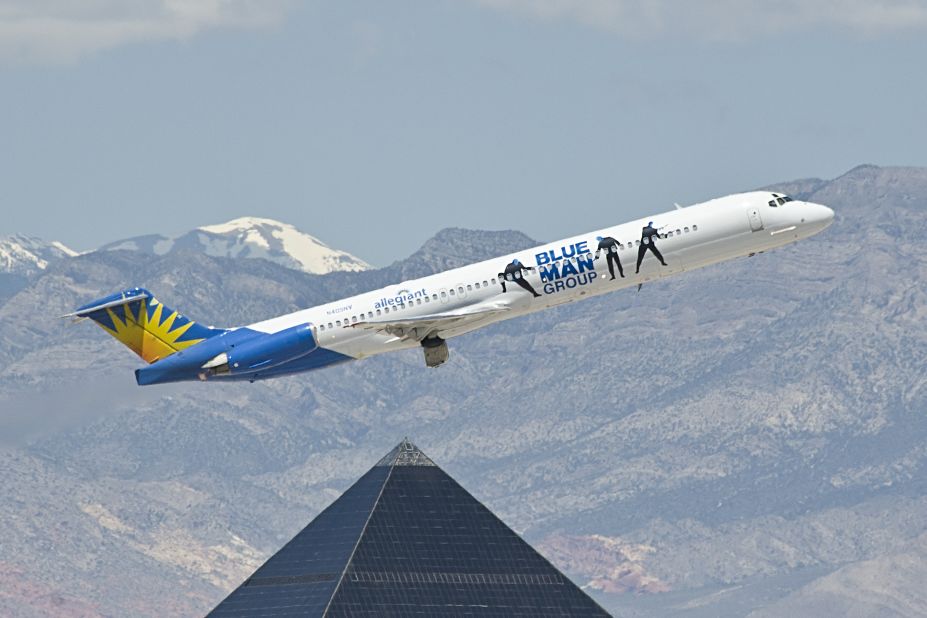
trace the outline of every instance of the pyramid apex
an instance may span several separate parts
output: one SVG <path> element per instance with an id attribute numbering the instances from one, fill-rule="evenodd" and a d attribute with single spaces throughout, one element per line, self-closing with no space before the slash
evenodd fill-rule
<path id="1" fill-rule="evenodd" d="M 408 437 L 404 437 L 402 441 L 375 465 L 380 466 L 435 466 L 434 462 L 429 458 L 416 446 L 412 443 Z"/>

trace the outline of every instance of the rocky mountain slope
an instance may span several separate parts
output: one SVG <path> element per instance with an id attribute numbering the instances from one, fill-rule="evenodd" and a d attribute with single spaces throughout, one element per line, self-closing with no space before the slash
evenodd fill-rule
<path id="1" fill-rule="evenodd" d="M 18 234 L 0 238 L 0 303 L 27 285 L 29 277 L 35 275 L 47 268 L 50 263 L 60 259 L 76 256 L 77 252 L 56 241 L 48 242 L 38 238 Z"/>
<path id="2" fill-rule="evenodd" d="M 128 250 L 161 256 L 180 252 L 203 254 L 216 257 L 241 258 L 263 258 L 286 267 L 313 274 L 323 274 L 342 271 L 355 272 L 370 269 L 368 264 L 349 253 L 331 248 L 318 239 L 288 224 L 266 218 L 242 217 L 225 223 L 201 227 L 173 238 L 155 234 L 132 238 L 107 244 L 101 250 Z"/>
<path id="3" fill-rule="evenodd" d="M 51 261 L 63 258 L 76 256 L 78 253 L 57 241 L 47 242 L 38 238 L 22 235 L 12 235 L 0 239 L 0 272 L 23 275 L 31 275 L 45 269 Z"/>
<path id="4" fill-rule="evenodd" d="M 97 252 L 53 263 L 0 307 L 0 518 L 6 531 L 0 543 L 0 591 L 0 615 L 200 615 L 407 434 L 447 471 L 584 586 L 616 616 L 818 615 L 925 615 L 923 539 L 927 531 L 927 329 L 927 246 L 927 169 L 861 167 L 830 181 L 805 180 L 776 187 L 834 207 L 837 221 L 822 235 L 777 251 L 501 324 L 451 341 L 451 361 L 436 371 L 425 370 L 419 351 L 377 357 L 304 375 L 251 385 L 189 384 L 139 389 L 133 385 L 134 356 L 88 323 L 72 327 L 53 318 L 83 301 L 130 284 L 143 283 L 167 303 L 204 322 L 222 325 L 242 323 L 532 244 L 518 233 L 445 230 L 410 258 L 384 269 L 314 276 L 261 261 L 169 253 L 140 261 L 132 251 Z"/>

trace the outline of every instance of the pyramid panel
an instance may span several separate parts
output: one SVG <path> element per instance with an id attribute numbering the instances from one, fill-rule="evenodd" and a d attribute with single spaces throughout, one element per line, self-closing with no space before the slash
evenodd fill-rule
<path id="1" fill-rule="evenodd" d="M 216 617 L 269 616 L 321 616 L 328 604 L 355 548 L 389 474 L 390 467 L 375 466 L 262 566 L 208 615 Z"/>
<path id="2" fill-rule="evenodd" d="M 406 466 L 394 466 L 385 488 L 326 616 L 608 616 L 606 612 L 441 469 L 435 466 Z"/>

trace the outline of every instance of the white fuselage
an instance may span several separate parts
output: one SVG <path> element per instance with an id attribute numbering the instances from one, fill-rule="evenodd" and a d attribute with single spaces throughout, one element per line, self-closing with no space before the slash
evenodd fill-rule
<path id="1" fill-rule="evenodd" d="M 558 305 L 675 275 L 701 267 L 783 246 L 821 231 L 833 220 L 833 212 L 825 206 L 793 200 L 783 202 L 781 194 L 754 192 L 733 195 L 647 217 L 417 279 L 400 282 L 380 289 L 253 324 L 247 328 L 264 333 L 275 333 L 300 324 L 312 324 L 319 346 L 357 359 L 384 352 L 419 346 L 419 341 L 387 332 L 351 327 L 360 324 L 451 313 L 477 305 L 505 306 L 508 310 L 436 330 L 430 334 L 446 339 L 504 319 L 509 319 Z M 611 237 L 620 243 L 617 253 L 626 276 L 611 279 L 605 253 L 595 260 L 598 237 Z M 656 243 L 667 265 L 663 266 L 651 251 L 645 252 L 639 273 L 635 273 L 642 230 L 650 222 L 661 231 Z M 503 293 L 500 276 L 506 265 L 516 259 L 532 269 L 524 278 L 540 296 L 536 297 L 512 280 L 507 282 Z"/>

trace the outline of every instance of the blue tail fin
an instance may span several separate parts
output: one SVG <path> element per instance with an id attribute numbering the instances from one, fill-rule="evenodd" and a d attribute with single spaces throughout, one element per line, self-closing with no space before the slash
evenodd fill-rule
<path id="1" fill-rule="evenodd" d="M 142 288 L 134 288 L 96 300 L 77 309 L 68 317 L 90 318 L 107 332 L 132 350 L 148 363 L 153 363 L 168 356 L 226 331 L 222 329 L 201 326 L 160 303 L 150 292 Z"/>

